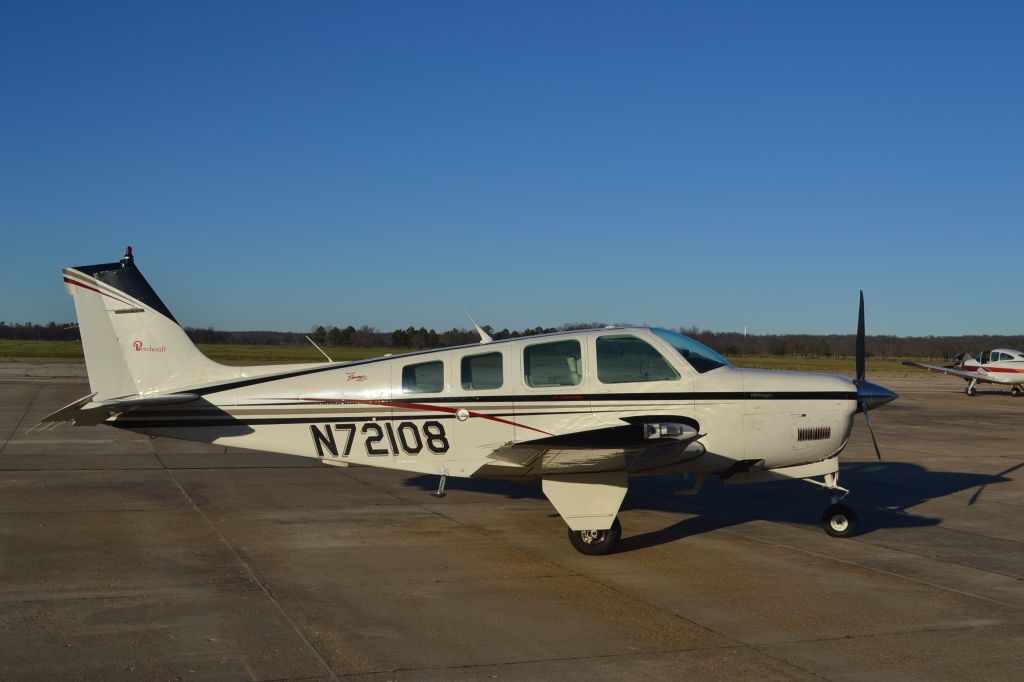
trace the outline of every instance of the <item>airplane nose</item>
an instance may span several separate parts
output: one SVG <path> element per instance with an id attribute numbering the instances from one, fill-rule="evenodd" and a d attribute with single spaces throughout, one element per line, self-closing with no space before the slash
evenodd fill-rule
<path id="1" fill-rule="evenodd" d="M 899 397 L 896 393 L 882 386 L 863 380 L 857 383 L 857 392 L 858 412 L 869 410 L 875 409 L 888 403 Z"/>

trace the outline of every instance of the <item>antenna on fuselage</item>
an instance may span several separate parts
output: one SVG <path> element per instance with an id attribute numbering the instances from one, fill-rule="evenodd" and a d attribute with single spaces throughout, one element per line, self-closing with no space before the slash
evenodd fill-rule
<path id="1" fill-rule="evenodd" d="M 492 342 L 493 338 L 479 325 L 476 322 L 468 312 L 469 311 L 464 310 L 464 312 L 473 324 L 477 333 L 481 336 L 480 344 L 486 344 Z"/>
<path id="2" fill-rule="evenodd" d="M 307 335 L 304 337 L 330 362 L 334 362 L 332 358 L 319 346 Z"/>

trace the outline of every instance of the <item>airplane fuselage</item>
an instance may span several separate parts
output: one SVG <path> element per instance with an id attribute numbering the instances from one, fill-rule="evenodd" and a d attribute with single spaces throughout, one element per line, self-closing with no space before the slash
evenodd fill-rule
<path id="1" fill-rule="evenodd" d="M 965 361 L 963 365 L 964 371 L 975 372 L 985 377 L 986 381 L 1010 385 L 1024 384 L 1024 353 L 1010 349 L 996 349 L 991 351 L 987 351 Z"/>
<path id="2" fill-rule="evenodd" d="M 363 464 L 421 473 L 524 478 L 601 469 L 619 453 L 631 474 L 683 472 L 720 473 L 744 461 L 764 470 L 820 462 L 838 454 L 846 443 L 856 408 L 856 387 L 850 379 L 833 375 L 741 369 L 726 364 L 700 373 L 674 348 L 647 327 L 573 332 L 380 358 L 361 362 L 318 365 L 281 374 L 227 382 L 194 390 L 202 398 L 186 404 L 135 408 L 106 423 L 144 433 L 317 458 L 332 464 Z M 665 448 L 664 458 L 645 450 L 651 445 L 642 428 L 643 423 L 683 423 L 702 436 L 681 449 Z M 629 347 L 644 343 L 643 360 L 598 352 L 610 342 Z M 653 362 L 654 374 L 638 365 Z"/>
<path id="3" fill-rule="evenodd" d="M 857 379 L 811 373 L 738 369 L 713 350 L 681 334 L 658 328 L 605 328 L 493 341 L 480 329 L 481 343 L 354 362 L 272 367 L 230 367 L 211 361 L 198 350 L 139 271 L 129 247 L 121 261 L 64 269 L 64 283 L 75 300 L 91 392 L 44 419 L 81 425 L 104 424 L 141 433 L 307 457 L 338 466 L 359 464 L 439 476 L 437 495 L 442 495 L 448 476 L 539 480 L 545 495 L 566 522 L 573 546 L 586 555 L 613 552 L 622 531 L 617 517 L 631 475 L 694 473 L 696 493 L 711 474 L 728 483 L 747 483 L 782 478 L 806 480 L 826 489 L 832 499 L 821 520 L 827 533 L 846 538 L 856 529 L 856 515 L 842 501 L 837 456 L 848 442 L 854 414 L 893 401 L 897 395 L 864 379 L 863 298 L 858 318 Z"/>

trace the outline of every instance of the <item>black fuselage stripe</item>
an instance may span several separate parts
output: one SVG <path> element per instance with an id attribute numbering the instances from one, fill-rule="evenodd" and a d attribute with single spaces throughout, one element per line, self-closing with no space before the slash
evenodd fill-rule
<path id="1" fill-rule="evenodd" d="M 607 402 L 618 401 L 630 403 L 668 401 L 779 400 L 857 400 L 857 391 L 802 391 L 780 392 L 753 392 L 736 391 L 732 392 L 660 392 L 656 393 L 530 394 L 500 396 L 448 396 L 380 399 L 380 402 L 419 404 L 484 403 L 505 404 L 511 402 Z M 346 399 L 344 397 L 320 403 L 315 399 L 298 402 L 277 402 L 246 406 L 251 407 L 331 404 Z M 353 404 L 374 405 L 374 400 L 353 400 Z M 192 392 L 202 394 L 202 390 Z"/>
<path id="2" fill-rule="evenodd" d="M 321 414 L 298 417 L 261 417 L 257 415 L 223 416 L 225 412 L 191 410 L 177 412 L 160 409 L 149 416 L 136 412 L 117 419 L 112 425 L 128 428 L 165 428 L 295 424 L 364 422 L 374 420 L 387 421 L 440 420 L 454 419 L 456 415 L 445 413 L 428 415 L 416 414 L 393 415 L 381 414 L 366 414 L 358 416 L 328 415 Z M 825 400 L 830 401 L 856 399 L 856 392 L 824 392 L 802 393 L 753 394 L 747 393 L 653 394 L 643 399 L 650 401 L 655 394 L 663 401 L 675 403 L 685 400 Z M 595 413 L 590 410 L 565 410 L 559 411 L 495 413 L 486 416 L 547 416 Z M 646 405 L 634 404 L 631 411 L 645 407 L 665 407 L 665 405 Z M 455 398 L 428 401 L 432 403 L 461 401 Z M 512 396 L 502 402 L 513 402 L 519 400 L 521 396 Z M 184 419 L 169 418 L 179 414 L 192 418 Z M 617 410 L 601 410 L 600 414 L 612 414 Z M 296 403 L 296 407 L 309 407 L 309 403 Z M 202 419 L 204 414 L 211 415 Z"/>
<path id="3" fill-rule="evenodd" d="M 239 419 L 229 418 L 187 419 L 153 419 L 121 418 L 108 424 L 128 428 L 154 428 L 209 427 L 263 425 L 366 422 L 373 421 L 404 421 L 427 420 L 434 421 L 455 419 L 454 415 L 447 414 L 440 415 L 388 417 L 390 416 L 351 418 L 332 416 L 317 417 L 257 418 L 243 418 Z"/>
<path id="4" fill-rule="evenodd" d="M 257 416 L 235 418 L 212 415 L 206 418 L 199 418 L 175 419 L 167 419 L 167 414 L 160 414 L 150 418 L 144 418 L 140 415 L 134 415 L 129 418 L 119 418 L 113 425 L 135 428 L 147 427 L 154 428 L 265 425 L 327 423 L 354 423 L 374 421 L 391 421 L 395 422 L 449 420 L 456 419 L 452 414 L 421 415 L 369 416 L 350 417 L 325 415 L 298 417 L 280 417 L 262 418 Z M 570 411 L 566 412 L 517 413 L 488 414 L 488 416 L 516 417 L 520 416 L 586 414 L 593 414 L 588 411 Z"/>
<path id="5" fill-rule="evenodd" d="M 184 418 L 232 418 L 238 421 L 255 421 L 271 418 L 257 414 L 233 415 L 229 412 L 211 409 L 184 411 L 163 410 L 148 412 L 134 411 L 121 418 L 125 420 L 150 419 L 165 419 L 169 417 Z M 449 413 L 443 413 L 439 416 L 425 415 L 421 412 L 398 415 L 379 413 L 368 413 L 352 416 L 352 411 L 343 413 L 335 413 L 330 419 L 340 422 L 344 421 L 401 420 L 424 420 L 454 417 Z M 480 412 L 486 417 L 546 416 L 551 415 L 592 414 L 590 409 L 573 410 L 516 412 Z M 307 413 L 310 417 L 327 416 L 333 414 L 326 410 Z M 604 414 L 612 412 L 601 412 Z"/>
<path id="6" fill-rule="evenodd" d="M 572 401 L 559 396 L 512 396 L 499 400 L 489 397 L 488 402 L 496 403 L 496 410 L 510 403 L 525 402 L 559 402 L 567 405 L 598 401 L 602 402 L 618 400 L 628 404 L 621 409 L 633 411 L 646 408 L 664 408 L 666 403 L 709 401 L 810 400 L 856 400 L 857 394 L 853 392 L 803 392 L 766 394 L 754 393 L 681 393 L 596 395 L 587 397 L 574 396 Z M 228 414 L 213 406 L 205 410 L 155 410 L 148 415 L 135 411 L 121 419 L 122 423 L 145 416 L 156 417 L 198 417 Z M 418 405 L 462 403 L 469 402 L 464 398 L 432 398 L 425 402 L 408 400 L 393 400 L 388 402 L 395 405 L 395 409 L 402 409 L 402 402 Z M 486 413 L 491 416 L 557 415 L 587 413 L 589 409 L 533 412 L 517 412 Z M 360 416 L 347 418 L 351 421 L 365 421 L 371 419 L 426 419 L 435 417 L 412 415 L 394 417 L 385 413 L 367 413 Z M 248 421 L 264 423 L 276 423 L 254 414 L 237 416 L 233 423 Z M 275 403 L 265 405 L 276 407 L 290 406 L 307 409 L 319 403 L 302 402 L 298 403 Z M 604 414 L 618 411 L 614 407 L 596 410 Z M 326 420 L 340 421 L 344 418 L 339 415 Z M 244 409 L 252 409 L 257 406 L 251 406 Z"/>

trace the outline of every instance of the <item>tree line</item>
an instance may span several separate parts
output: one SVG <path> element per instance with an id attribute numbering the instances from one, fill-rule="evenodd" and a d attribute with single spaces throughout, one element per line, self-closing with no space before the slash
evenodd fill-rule
<path id="1" fill-rule="evenodd" d="M 319 325 L 307 333 L 267 331 L 230 331 L 189 327 L 185 330 L 195 344 L 306 345 L 308 336 L 320 346 L 339 346 L 425 349 L 476 343 L 480 337 L 474 329 L 454 328 L 440 332 L 422 327 L 383 331 L 368 325 L 343 327 Z M 729 356 L 755 355 L 762 356 L 840 357 L 854 355 L 854 334 L 838 335 L 790 334 L 769 335 L 734 332 L 716 332 L 689 327 L 678 330 Z M 908 358 L 948 358 L 965 351 L 973 354 L 994 348 L 1024 348 L 1024 335 L 978 335 L 905 337 L 886 335 L 867 336 L 868 355 L 875 357 Z M 21 340 L 76 341 L 81 337 L 75 323 L 8 323 L 0 320 L 0 339 Z M 603 323 L 569 323 L 554 327 L 536 327 L 519 330 L 484 328 L 495 340 L 546 333 L 603 327 Z"/>

